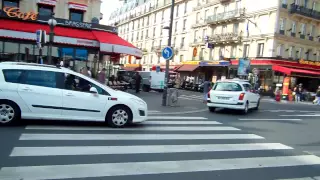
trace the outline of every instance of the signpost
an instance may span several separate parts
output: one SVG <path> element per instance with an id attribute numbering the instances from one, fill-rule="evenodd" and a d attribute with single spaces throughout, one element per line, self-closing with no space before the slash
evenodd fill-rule
<path id="1" fill-rule="evenodd" d="M 46 31 L 41 30 L 37 30 L 36 33 L 36 42 L 39 49 L 39 60 L 40 62 L 38 63 L 43 64 L 42 51 L 42 44 L 45 44 L 46 42 Z"/>
<path id="2" fill-rule="evenodd" d="M 171 47 L 167 46 L 162 50 L 162 57 L 166 60 L 170 60 L 173 56 L 173 49 Z"/>

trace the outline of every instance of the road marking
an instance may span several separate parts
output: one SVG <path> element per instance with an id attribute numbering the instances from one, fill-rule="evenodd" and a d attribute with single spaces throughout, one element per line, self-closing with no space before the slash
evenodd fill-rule
<path id="1" fill-rule="evenodd" d="M 136 162 L 116 163 L 83 164 L 65 165 L 28 166 L 12 167 L 2 167 L 0 171 L 0 180 L 15 179 L 33 180 L 48 179 L 64 179 L 97 177 L 116 176 L 135 175 L 154 174 L 173 173 L 194 172 L 209 171 L 230 170 L 259 168 L 278 167 L 300 166 L 309 165 L 320 165 L 320 158 L 310 155 L 303 155 L 299 156 L 289 156 L 267 157 L 236 158 L 234 159 L 217 159 L 195 160 L 173 161 Z"/>
<path id="2" fill-rule="evenodd" d="M 208 119 L 204 117 L 200 117 L 184 116 L 148 116 L 148 119 L 161 119 L 159 120 L 163 119 L 162 120 L 166 119 L 179 120 L 187 120 L 185 119 L 192 120 L 203 120 Z"/>
<path id="3" fill-rule="evenodd" d="M 143 130 L 162 131 L 237 131 L 241 129 L 225 126 L 217 126 L 213 127 L 203 126 L 198 127 L 190 126 L 186 126 L 182 127 L 182 126 L 177 127 L 159 126 L 153 126 L 135 127 L 121 128 L 123 129 L 96 127 L 83 127 L 63 126 L 27 126 L 26 129 L 33 130 L 69 130 L 73 131 L 73 130 L 77 131 L 81 130 L 86 131 L 129 131 L 135 130 L 139 131 Z"/>
<path id="4" fill-rule="evenodd" d="M 264 139 L 266 138 L 253 134 L 33 134 L 25 133 L 21 135 L 19 140 L 189 140 L 210 139 Z"/>
<path id="5" fill-rule="evenodd" d="M 301 178 L 297 178 L 283 179 L 275 179 L 278 180 L 316 180 L 314 178 L 310 177 L 305 177 Z"/>
<path id="6" fill-rule="evenodd" d="M 239 151 L 262 150 L 286 150 L 294 148 L 278 143 L 254 143 L 250 144 L 211 144 L 189 145 L 158 145 L 136 146 L 74 146 L 52 147 L 15 147 L 9 156 L 47 156 L 70 155 L 90 155 L 113 154 L 131 154 L 154 153 L 167 153 L 190 152 L 205 152 L 228 151 Z"/>
<path id="7" fill-rule="evenodd" d="M 141 124 L 154 125 L 218 125 L 222 124 L 222 123 L 215 121 L 146 121 L 141 123 Z"/>
<path id="8" fill-rule="evenodd" d="M 258 119 L 260 118 L 247 119 L 243 118 L 245 119 L 240 119 L 238 120 L 249 121 L 301 121 L 301 119 L 281 119 L 283 118 L 279 119 Z"/>
<path id="9" fill-rule="evenodd" d="M 320 117 L 320 114 L 299 114 L 297 115 L 278 115 L 281 116 L 291 116 L 304 117 Z"/>
<path id="10" fill-rule="evenodd" d="M 197 99 L 184 97 L 177 97 L 180 99 L 191 100 L 195 101 L 193 100 L 199 101 L 203 101 L 203 99 L 201 100 L 202 99 Z"/>

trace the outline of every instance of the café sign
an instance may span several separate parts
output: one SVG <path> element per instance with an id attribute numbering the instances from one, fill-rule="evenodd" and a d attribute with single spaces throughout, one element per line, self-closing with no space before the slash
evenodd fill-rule
<path id="1" fill-rule="evenodd" d="M 19 8 L 15 7 L 4 7 L 3 10 L 8 17 L 16 18 L 24 20 L 37 20 L 38 16 L 38 13 L 34 12 L 21 12 Z"/>
<path id="2" fill-rule="evenodd" d="M 320 62 L 313 61 L 309 61 L 301 59 L 300 61 L 299 59 L 299 63 L 302 64 L 309 65 L 320 66 Z"/>

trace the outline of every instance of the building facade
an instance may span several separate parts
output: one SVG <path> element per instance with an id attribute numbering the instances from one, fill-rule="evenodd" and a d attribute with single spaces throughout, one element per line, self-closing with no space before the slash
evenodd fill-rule
<path id="1" fill-rule="evenodd" d="M 142 52 L 131 44 L 119 37 L 117 31 L 116 27 L 99 24 L 102 16 L 100 12 L 101 0 L 1 0 L 0 21 L 0 61 L 22 61 L 38 63 L 43 62 L 48 64 L 49 48 L 49 37 L 50 29 L 48 23 L 49 19 L 53 18 L 58 22 L 53 30 L 54 34 L 52 45 L 52 57 L 53 63 L 57 64 L 61 61 L 68 64 L 78 71 L 82 67 L 88 66 L 95 70 L 108 66 L 108 62 L 115 62 L 120 58 L 120 54 L 129 54 L 141 58 Z M 43 37 L 48 40 L 39 47 L 36 41 L 37 37 L 35 32 L 39 30 L 46 31 L 46 36 Z"/>
<path id="2" fill-rule="evenodd" d="M 175 0 L 172 42 L 175 52 L 171 65 L 186 64 L 186 68 L 180 67 L 177 71 L 182 70 L 189 73 L 197 69 L 191 66 L 199 66 L 201 71 L 208 77 L 216 76 L 216 80 L 227 76 L 232 77 L 236 76 L 240 57 L 250 60 L 252 68 L 259 68 L 263 86 L 266 89 L 275 83 L 274 79 L 280 72 L 274 70 L 273 65 L 283 66 L 289 63 L 291 68 L 302 68 L 312 71 L 320 71 L 320 0 L 314 0 L 199 0 Z M 164 27 L 169 25 L 170 6 L 171 0 L 135 0 L 128 1 L 110 17 L 110 24 L 116 25 L 119 29 L 119 35 L 143 50 L 144 55 L 141 61 L 137 61 L 129 57 L 122 57 L 122 64 L 141 64 L 146 71 L 153 65 L 162 65 L 165 61 L 158 55 L 162 48 L 167 44 L 168 32 Z M 280 74 L 289 75 L 281 71 Z M 302 75 L 308 77 L 307 73 Z"/>

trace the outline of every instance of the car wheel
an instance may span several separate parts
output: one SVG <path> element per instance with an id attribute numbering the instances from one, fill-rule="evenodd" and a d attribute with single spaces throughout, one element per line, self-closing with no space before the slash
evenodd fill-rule
<path id="1" fill-rule="evenodd" d="M 116 106 L 110 109 L 107 116 L 107 121 L 108 125 L 115 128 L 119 128 L 124 127 L 132 122 L 132 115 L 131 111 L 128 107 L 120 105 L 121 106 Z"/>
<path id="2" fill-rule="evenodd" d="M 217 108 L 213 107 L 209 107 L 209 111 L 211 112 L 215 112 L 215 109 Z"/>
<path id="3" fill-rule="evenodd" d="M 243 114 L 247 114 L 249 110 L 249 104 L 250 103 L 246 102 L 244 110 L 243 111 L 242 110 Z"/>
<path id="4" fill-rule="evenodd" d="M 260 98 L 257 103 L 257 105 L 254 109 L 254 110 L 258 110 L 259 108 L 260 102 Z"/>
<path id="5" fill-rule="evenodd" d="M 8 101 L 0 101 L 0 125 L 12 125 L 16 123 L 20 120 L 21 113 L 19 108 L 15 103 Z"/>

